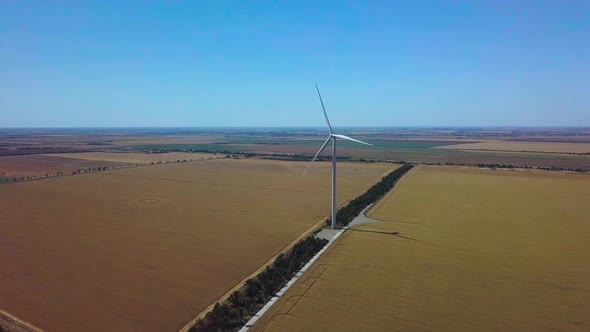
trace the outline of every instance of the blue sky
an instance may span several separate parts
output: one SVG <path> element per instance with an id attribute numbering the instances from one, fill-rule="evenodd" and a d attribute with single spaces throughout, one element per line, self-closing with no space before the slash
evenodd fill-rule
<path id="1" fill-rule="evenodd" d="M 322 126 L 323 119 L 313 83 L 318 82 L 333 126 L 590 126 L 590 1 L 488 1 L 484 2 L 374 1 L 161 1 L 111 1 L 77 2 L 0 0 L 0 127 L 155 126 Z"/>

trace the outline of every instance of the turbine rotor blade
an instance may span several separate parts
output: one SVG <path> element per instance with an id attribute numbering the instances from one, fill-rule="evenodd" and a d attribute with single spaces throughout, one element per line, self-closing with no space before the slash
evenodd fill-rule
<path id="1" fill-rule="evenodd" d="M 343 139 L 355 142 L 362 144 L 368 145 L 369 146 L 373 146 L 372 144 L 368 143 L 355 139 L 352 138 L 344 135 L 336 134 L 332 134 L 332 136 Z"/>
<path id="2" fill-rule="evenodd" d="M 329 142 L 332 138 L 332 136 L 329 136 L 322 146 L 320 148 L 316 154 L 312 159 L 308 165 L 305 169 L 303 173 L 304 174 L 306 174 L 307 171 L 311 165 L 319 155 L 325 148 Z"/>
<path id="3" fill-rule="evenodd" d="M 316 88 L 321 104 L 323 111 L 323 115 L 324 113 L 325 120 L 329 128 L 330 134 L 334 133 L 333 132 L 331 125 L 328 118 L 324 104 L 318 87 L 316 82 Z"/>

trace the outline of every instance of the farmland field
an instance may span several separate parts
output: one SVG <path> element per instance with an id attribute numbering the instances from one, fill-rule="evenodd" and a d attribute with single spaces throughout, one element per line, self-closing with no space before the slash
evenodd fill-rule
<path id="1" fill-rule="evenodd" d="M 223 136 L 211 136 L 207 135 L 199 136 L 192 136 L 184 137 L 175 135 L 174 137 L 165 136 L 153 138 L 154 137 L 142 137 L 126 138 L 115 140 L 113 140 L 113 144 L 120 146 L 148 145 L 155 144 L 165 145 L 186 144 L 201 144 L 212 143 L 218 141 L 223 140 Z"/>
<path id="2" fill-rule="evenodd" d="M 534 142 L 512 141 L 489 140 L 489 141 L 461 144 L 439 146 L 438 148 L 448 149 L 469 150 L 509 151 L 520 152 L 540 152 L 563 153 L 583 153 L 590 154 L 590 143 L 555 142 Z"/>
<path id="3" fill-rule="evenodd" d="M 73 158 L 76 154 L 68 154 L 71 158 L 62 158 L 55 155 L 38 155 L 4 156 L 0 156 L 0 176 L 8 177 L 35 176 L 39 177 L 47 174 L 52 175 L 58 172 L 68 173 L 80 169 L 84 169 L 92 167 L 108 167 L 125 165 L 128 163 L 100 160 L 89 160 Z"/>
<path id="4" fill-rule="evenodd" d="M 266 262 L 318 221 L 323 221 L 329 210 L 329 164 L 320 162 L 305 176 L 300 175 L 306 163 L 256 160 L 219 159 L 194 162 L 125 169 L 4 185 L 0 189 L 0 309 L 45 331 L 175 331 Z M 391 164 L 340 163 L 338 204 L 354 197 L 394 168 Z"/>
<path id="5" fill-rule="evenodd" d="M 316 138 L 298 139 L 276 138 L 248 138 L 230 139 L 232 138 L 208 143 L 176 144 L 145 144 L 131 145 L 127 148 L 137 150 L 177 149 L 178 150 L 188 149 L 201 150 L 208 150 L 212 149 L 221 150 L 223 149 L 239 151 L 249 151 L 253 149 L 261 149 L 266 152 L 288 152 L 291 147 L 308 148 L 312 151 L 317 149 L 324 142 Z M 425 140 L 390 140 L 383 139 L 379 140 L 368 140 L 374 145 L 370 150 L 410 149 L 430 148 L 467 143 L 463 141 L 449 141 L 435 140 L 431 141 Z M 354 148 L 358 146 L 351 142 L 343 141 L 338 144 L 340 148 Z"/>
<path id="6" fill-rule="evenodd" d="M 0 156 L 0 176 L 11 178 L 15 178 L 31 176 L 42 177 L 46 174 L 50 175 L 54 175 L 58 172 L 69 173 L 79 170 L 84 170 L 95 167 L 114 167 L 140 165 L 162 162 L 162 163 L 171 162 L 222 158 L 224 155 L 189 153 L 180 152 L 160 153 L 120 152 L 80 152 L 78 153 L 64 153 Z"/>
<path id="7" fill-rule="evenodd" d="M 529 152 L 474 150 L 462 150 L 454 147 L 461 146 L 460 142 L 412 140 L 393 140 L 389 142 L 382 140 L 367 140 L 377 146 L 368 148 L 364 146 L 360 148 L 348 143 L 340 144 L 338 150 L 340 156 L 347 156 L 356 159 L 369 159 L 420 162 L 434 162 L 462 164 L 509 164 L 523 166 L 561 167 L 572 169 L 579 168 L 585 170 L 590 170 L 590 155 L 575 155 L 540 152 L 533 153 Z M 197 151 L 207 151 L 242 152 L 266 154 L 300 154 L 313 155 L 322 142 L 315 140 L 285 140 L 289 143 L 276 144 L 276 140 L 266 140 L 260 139 L 254 143 L 245 144 L 226 143 L 188 144 L 158 144 L 130 146 L 129 148 L 136 150 L 176 150 L 180 151 L 190 149 Z M 533 142 L 528 144 L 536 145 L 540 143 Z M 328 155 L 329 151 L 325 151 L 323 155 Z"/>
<path id="8" fill-rule="evenodd" d="M 165 153 L 143 153 L 131 152 L 127 153 L 91 152 L 84 152 L 80 153 L 50 154 L 48 156 L 93 161 L 103 161 L 120 163 L 143 164 L 153 162 L 173 162 L 179 160 L 193 160 L 214 159 L 223 157 L 223 155 L 175 152 Z"/>
<path id="9" fill-rule="evenodd" d="M 348 128 L 342 132 L 374 144 L 371 148 L 344 141 L 339 143 L 339 156 L 355 159 L 368 159 L 467 165 L 494 164 L 534 167 L 563 168 L 571 170 L 590 171 L 590 131 L 586 128 L 511 128 L 355 128 Z M 61 154 L 70 153 L 101 152 L 105 153 L 150 151 L 155 152 L 167 151 L 184 152 L 191 150 L 198 152 L 278 154 L 299 154 L 314 155 L 324 139 L 326 128 L 276 128 L 272 129 L 256 128 L 118 128 L 108 129 L 71 128 L 67 129 L 0 129 L 0 155 Z"/>
<path id="10" fill-rule="evenodd" d="M 422 166 L 410 171 L 387 196 L 370 211 L 369 216 L 381 221 L 362 225 L 344 233 L 255 325 L 254 331 L 307 331 L 311 330 L 346 331 L 590 331 L 590 221 L 590 175 L 537 171 L 496 171 L 473 168 Z"/>
<path id="11" fill-rule="evenodd" d="M 397 146 L 392 146 L 377 149 L 364 147 L 360 148 L 341 146 L 338 151 L 341 156 L 349 156 L 355 158 L 359 158 L 383 160 L 401 160 L 415 162 L 448 162 L 462 164 L 477 164 L 481 163 L 494 164 L 510 164 L 524 166 L 534 166 L 576 168 L 590 170 L 590 156 L 570 155 L 551 153 L 522 153 L 506 151 L 484 151 L 449 149 L 443 149 L 438 146 L 427 148 L 417 148 L 412 145 L 405 146 L 401 145 Z M 317 142 L 316 146 L 282 145 L 255 145 L 225 146 L 223 149 L 259 153 L 313 154 L 317 149 Z M 216 150 L 212 146 L 210 151 Z M 324 152 L 325 156 L 329 152 Z"/>

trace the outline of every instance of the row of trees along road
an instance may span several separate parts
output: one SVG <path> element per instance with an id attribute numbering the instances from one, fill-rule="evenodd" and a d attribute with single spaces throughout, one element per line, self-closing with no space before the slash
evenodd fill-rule
<path id="1" fill-rule="evenodd" d="M 324 239 L 318 239 L 312 235 L 294 245 L 291 250 L 284 254 L 280 254 L 272 264 L 255 277 L 246 281 L 245 286 L 231 294 L 225 302 L 216 304 L 213 309 L 188 330 L 192 332 L 219 331 L 237 331 L 277 293 L 310 259 L 329 242 Z M 409 164 L 405 164 L 384 177 L 363 194 L 352 201 L 337 212 L 339 225 L 346 225 L 367 206 L 385 195 L 400 177 L 413 167 Z"/>
<path id="2" fill-rule="evenodd" d="M 217 303 L 212 311 L 206 314 L 199 322 L 188 330 L 192 332 L 217 331 L 231 331 L 238 330 L 276 294 L 314 255 L 326 245 L 328 241 L 310 236 L 296 244 L 288 253 L 279 255 L 271 266 L 269 266 L 262 272 L 255 277 L 246 281 L 245 287 L 231 294 L 227 301 L 222 304 Z"/>

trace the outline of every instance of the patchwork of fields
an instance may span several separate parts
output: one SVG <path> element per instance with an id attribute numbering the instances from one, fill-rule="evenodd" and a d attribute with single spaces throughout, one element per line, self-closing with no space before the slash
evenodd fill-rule
<path id="1" fill-rule="evenodd" d="M 300 175 L 306 163 L 256 160 L 221 159 L 127 169 L 25 182 L 0 186 L 0 309 L 47 331 L 171 331 L 179 329 L 199 312 L 262 265 L 315 223 L 324 219 L 329 211 L 329 164 L 320 162 L 305 176 Z M 388 164 L 339 163 L 338 203 L 342 204 L 367 188 L 396 166 Z"/>
<path id="2" fill-rule="evenodd" d="M 52 176 L 59 172 L 66 174 L 90 168 L 107 167 L 107 168 L 131 166 L 136 165 L 145 165 L 159 162 L 163 163 L 181 161 L 201 160 L 223 158 L 225 155 L 217 154 L 190 153 L 184 152 L 156 153 L 128 152 L 80 152 L 78 153 L 62 153 L 0 156 L 0 176 L 17 178 L 31 176 L 39 177 Z"/>
<path id="3" fill-rule="evenodd" d="M 344 233 L 312 266 L 277 303 L 254 325 L 254 331 L 417 331 L 590 331 L 590 219 L 590 175 L 536 171 L 498 171 L 461 167 L 421 167 L 416 168 L 406 175 L 391 192 L 370 211 L 369 216 L 381 221 L 362 225 Z"/>
<path id="4" fill-rule="evenodd" d="M 177 152 L 161 153 L 150 153 L 128 152 L 121 153 L 107 152 L 84 152 L 80 153 L 74 153 L 54 154 L 44 155 L 46 156 L 93 161 L 102 161 L 120 163 L 143 164 L 154 162 L 160 162 L 164 163 L 167 162 L 184 161 L 201 160 L 223 158 L 225 155 L 214 154 Z"/>
<path id="5" fill-rule="evenodd" d="M 29 176 L 44 177 L 46 174 L 53 175 L 59 172 L 69 173 L 81 169 L 85 169 L 95 167 L 112 167 L 124 165 L 128 163 L 102 160 L 96 160 L 80 159 L 74 158 L 75 154 L 49 154 L 45 155 L 39 154 L 31 155 L 0 156 L 0 176 L 19 178 Z M 62 155 L 66 155 L 70 158 L 63 158 Z"/>
<path id="6" fill-rule="evenodd" d="M 590 154 L 590 143 L 552 142 L 533 142 L 511 141 L 489 140 L 490 141 L 477 142 L 462 144 L 448 145 L 437 147 L 440 148 L 447 149 L 470 150 L 504 151 L 523 152 L 538 152 L 561 153 L 567 153 Z"/>
<path id="7" fill-rule="evenodd" d="M 561 167 L 559 168 L 590 170 L 590 155 L 579 155 L 590 148 L 590 143 L 540 142 L 518 142 L 494 140 L 488 140 L 484 142 L 457 140 L 374 140 L 369 138 L 364 140 L 376 145 L 372 147 L 360 147 L 354 143 L 346 142 L 339 143 L 339 155 L 359 159 L 394 160 L 398 161 L 463 164 L 469 165 L 486 164 L 508 164 L 535 167 Z M 187 150 L 216 152 L 242 152 L 264 154 L 297 154 L 314 155 L 318 148 L 324 142 L 316 139 L 243 139 L 201 144 L 155 144 L 128 146 L 131 150 Z M 323 155 L 328 156 L 330 152 L 325 150 Z"/>

